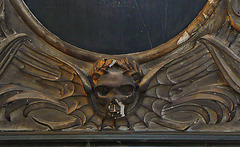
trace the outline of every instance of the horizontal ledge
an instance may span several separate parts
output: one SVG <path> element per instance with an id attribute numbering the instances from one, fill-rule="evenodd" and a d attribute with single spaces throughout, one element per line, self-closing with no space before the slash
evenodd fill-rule
<path id="1" fill-rule="evenodd" d="M 17 141 L 39 141 L 62 142 L 95 142 L 102 141 L 100 142 L 107 141 L 127 141 L 129 142 L 138 140 L 140 142 L 147 142 L 151 141 L 156 142 L 168 142 L 172 141 L 179 142 L 186 142 L 186 141 L 190 142 L 194 141 L 203 142 L 207 141 L 218 142 L 232 141 L 233 142 L 240 142 L 240 133 L 185 133 L 179 132 L 181 133 L 160 132 L 162 133 L 156 132 L 125 132 L 121 133 L 111 132 L 94 132 L 96 133 L 90 132 L 36 132 L 4 132 L 0 133 L 0 142 Z"/>

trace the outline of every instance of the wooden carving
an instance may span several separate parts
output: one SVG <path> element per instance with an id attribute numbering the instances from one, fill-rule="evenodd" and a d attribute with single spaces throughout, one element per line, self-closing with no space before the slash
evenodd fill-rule
<path id="1" fill-rule="evenodd" d="M 170 41 L 151 50 L 137 53 L 118 55 L 109 55 L 94 53 L 77 48 L 61 40 L 44 28 L 27 8 L 22 0 L 2 0 L 0 11 L 0 93 L 0 131 L 48 131 L 52 130 L 67 131 L 101 131 L 105 130 L 124 131 L 166 131 L 231 132 L 240 131 L 239 113 L 240 83 L 240 14 L 240 0 L 209 0 L 197 17 L 184 31 Z"/>

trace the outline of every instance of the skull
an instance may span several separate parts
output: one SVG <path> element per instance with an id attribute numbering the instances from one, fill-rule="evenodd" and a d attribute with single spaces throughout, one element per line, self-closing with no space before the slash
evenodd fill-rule
<path id="1" fill-rule="evenodd" d="M 136 86 L 133 78 L 129 76 L 126 76 L 122 73 L 125 71 L 122 71 L 118 68 L 112 68 L 108 70 L 108 72 L 104 75 L 100 76 L 98 80 L 96 85 L 94 86 L 95 90 L 95 98 L 94 102 L 98 110 L 105 114 L 109 117 L 117 119 L 118 118 L 124 117 L 134 106 L 135 105 L 137 100 L 136 95 Z"/>

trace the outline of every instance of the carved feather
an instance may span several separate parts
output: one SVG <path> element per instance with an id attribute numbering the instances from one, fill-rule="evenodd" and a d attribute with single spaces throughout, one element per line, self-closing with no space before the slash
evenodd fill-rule
<path id="1" fill-rule="evenodd" d="M 14 65 L 28 77 L 33 79 L 36 83 L 33 87 L 29 87 L 28 82 L 22 83 L 14 83 L 10 85 L 1 85 L 0 91 L 1 95 L 1 104 L 7 105 L 6 113 L 5 114 L 7 119 L 10 120 L 10 114 L 15 110 L 25 105 L 24 116 L 33 115 L 34 113 L 34 120 L 40 123 L 42 123 L 54 129 L 61 128 L 63 123 L 70 123 L 71 125 L 82 124 L 86 123 L 93 115 L 93 110 L 89 107 L 87 107 L 89 101 L 86 99 L 87 93 L 86 95 L 85 89 L 89 83 L 84 83 L 80 78 L 84 78 L 83 75 L 79 75 L 80 71 L 76 71 L 65 63 L 57 59 L 37 50 L 31 43 L 27 43 L 18 50 L 18 49 L 22 44 L 22 40 L 25 36 L 18 35 L 16 39 L 9 38 L 5 41 L 6 45 L 2 49 L 2 59 L 0 64 L 4 66 L 12 60 L 12 64 Z M 54 111 L 60 111 L 66 119 L 69 114 L 76 117 L 77 121 L 61 120 L 57 126 L 54 126 L 48 119 L 43 117 L 43 115 L 39 116 L 34 112 L 41 111 L 41 109 L 45 109 L 54 110 L 53 113 L 58 113 Z M 77 115 L 74 111 L 79 109 L 81 113 Z M 55 93 L 49 92 L 48 93 L 48 89 L 52 89 L 49 91 L 55 91 Z M 0 60 L 1 58 L 1 52 L 0 54 Z M 20 104 L 16 104 L 17 101 Z"/>
<path id="2" fill-rule="evenodd" d="M 16 53 L 17 53 L 18 49 L 22 46 L 25 41 L 26 41 L 27 37 L 25 34 L 14 34 L 5 39 L 1 40 L 0 45 L 0 76 L 4 72 L 8 65 L 11 61 Z"/>
<path id="3" fill-rule="evenodd" d="M 153 76 L 148 86 L 147 91 L 143 100 L 143 107 L 140 107 L 136 114 L 140 120 L 144 119 L 146 124 L 154 122 L 165 127 L 168 127 L 173 129 L 182 130 L 189 128 L 195 121 L 201 118 L 207 123 L 218 123 L 224 120 L 222 118 L 228 118 L 225 121 L 231 120 L 235 113 L 235 110 L 238 104 L 238 94 L 229 86 L 225 80 L 232 79 L 230 80 L 238 85 L 239 80 L 238 79 L 239 75 L 234 75 L 239 73 L 239 66 L 230 65 L 236 62 L 235 61 L 239 62 L 239 57 L 235 55 L 232 51 L 222 44 L 223 53 L 219 56 L 220 51 L 213 49 L 212 50 L 200 43 L 192 51 L 181 56 L 169 63 L 159 68 L 158 72 Z M 185 116 L 189 116 L 189 122 L 173 116 L 180 112 L 185 112 Z M 219 66 L 226 70 L 228 78 L 229 79 L 223 78 L 219 70 L 222 71 Z M 222 55 L 230 57 L 222 59 Z M 219 60 L 216 64 L 216 59 Z M 194 113 L 197 115 L 190 115 Z M 227 109 L 223 109 L 224 106 Z M 233 88 L 232 84 L 230 84 Z M 155 117 L 148 117 L 153 116 Z"/>

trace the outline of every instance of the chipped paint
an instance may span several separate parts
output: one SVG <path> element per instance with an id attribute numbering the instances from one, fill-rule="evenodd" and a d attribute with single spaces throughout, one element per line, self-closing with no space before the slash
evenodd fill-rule
<path id="1" fill-rule="evenodd" d="M 114 58 L 112 62 L 109 66 L 110 68 L 117 62 Z"/>
<path id="2" fill-rule="evenodd" d="M 177 43 L 178 44 L 180 44 L 186 41 L 190 38 L 190 34 L 189 36 L 188 32 L 185 31 L 182 36 L 182 38 L 181 36 Z"/>
<path id="3" fill-rule="evenodd" d="M 120 102 L 116 99 L 117 104 L 120 106 L 120 111 L 121 117 L 124 117 L 125 115 L 125 105 L 121 103 L 123 102 Z"/>
<path id="4" fill-rule="evenodd" d="M 206 20 L 207 19 L 209 18 L 208 15 L 207 16 L 204 12 L 203 15 Z"/>
<path id="5" fill-rule="evenodd" d="M 214 0 L 209 0 L 210 5 L 211 4 L 214 4 L 215 3 Z"/>

